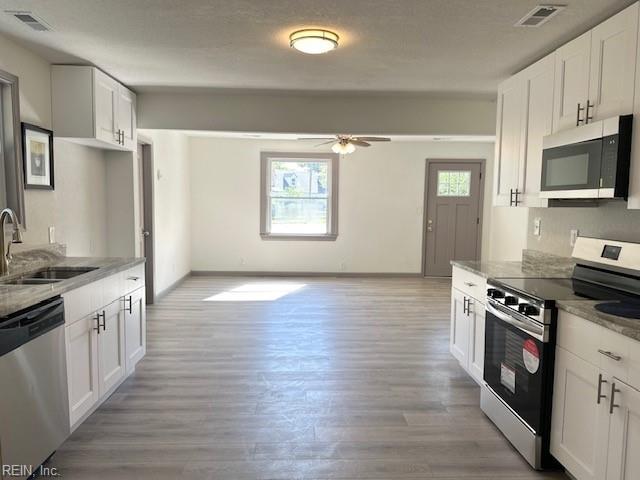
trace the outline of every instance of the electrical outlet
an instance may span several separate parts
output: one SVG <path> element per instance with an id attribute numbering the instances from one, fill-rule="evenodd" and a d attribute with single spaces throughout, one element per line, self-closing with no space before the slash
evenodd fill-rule
<path id="1" fill-rule="evenodd" d="M 347 268 L 347 263 L 345 262 L 341 262 L 340 265 L 340 269 L 341 271 L 345 271 Z"/>
<path id="2" fill-rule="evenodd" d="M 579 230 L 576 229 L 572 229 L 570 232 L 570 245 L 571 247 L 575 246 L 576 241 L 579 235 Z"/>
<path id="3" fill-rule="evenodd" d="M 533 235 L 536 236 L 540 236 L 541 234 L 541 219 L 539 218 L 535 218 L 534 221 L 534 228 Z"/>
<path id="4" fill-rule="evenodd" d="M 48 235 L 50 245 L 55 243 L 55 228 L 54 226 L 50 226 L 48 229 Z"/>

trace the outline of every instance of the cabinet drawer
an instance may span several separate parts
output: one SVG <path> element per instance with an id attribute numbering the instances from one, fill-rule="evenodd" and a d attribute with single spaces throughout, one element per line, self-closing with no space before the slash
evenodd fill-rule
<path id="1" fill-rule="evenodd" d="M 117 300 L 121 297 L 122 291 L 122 277 L 120 273 L 118 274 L 112 275 L 102 280 L 103 286 L 103 296 L 101 304 L 98 306 L 101 307 L 107 305 Z"/>
<path id="2" fill-rule="evenodd" d="M 603 328 L 596 324 L 588 321 L 565 311 L 559 309 L 558 314 L 557 337 L 557 345 L 595 366 L 599 366 L 601 356 L 598 351 Z"/>
<path id="3" fill-rule="evenodd" d="M 69 325 L 89 315 L 94 312 L 103 305 L 103 280 L 99 280 L 65 293 L 62 296 L 64 300 L 65 314 L 65 323 Z"/>
<path id="4" fill-rule="evenodd" d="M 452 276 L 452 286 L 468 296 L 474 298 L 483 304 L 485 303 L 486 291 L 486 279 L 481 276 L 460 268 L 454 266 Z"/>
<path id="5" fill-rule="evenodd" d="M 145 285 L 145 264 L 143 263 L 122 272 L 122 284 L 121 295 L 124 295 L 133 291 Z"/>

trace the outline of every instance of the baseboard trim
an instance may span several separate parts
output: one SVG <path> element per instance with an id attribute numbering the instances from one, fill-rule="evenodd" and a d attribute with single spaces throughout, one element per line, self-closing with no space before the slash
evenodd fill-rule
<path id="1" fill-rule="evenodd" d="M 309 272 L 287 271 L 218 271 L 196 270 L 191 272 L 191 276 L 200 277 L 208 276 L 247 277 L 325 277 L 364 278 L 421 278 L 424 276 L 419 272 L 414 273 L 376 272 Z"/>
<path id="2" fill-rule="evenodd" d="M 182 283 L 189 277 L 192 275 L 192 272 L 189 272 L 183 276 L 173 283 L 168 287 L 154 295 L 154 304 L 161 300 L 163 298 Z"/>

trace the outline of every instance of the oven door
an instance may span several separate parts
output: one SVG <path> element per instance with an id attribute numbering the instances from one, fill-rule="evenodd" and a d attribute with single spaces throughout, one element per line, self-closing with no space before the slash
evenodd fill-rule
<path id="1" fill-rule="evenodd" d="M 543 149 L 541 184 L 541 197 L 546 198 L 598 198 L 599 194 L 603 143 L 602 138 L 583 142 Z"/>
<path id="2" fill-rule="evenodd" d="M 504 307 L 488 301 L 486 307 L 484 377 L 486 383 L 533 431 L 539 434 L 545 428 L 543 420 L 545 405 L 544 397 L 547 376 L 545 360 L 553 367 L 553 355 L 551 343 L 548 342 L 548 327 L 538 323 L 514 312 L 507 312 Z"/>

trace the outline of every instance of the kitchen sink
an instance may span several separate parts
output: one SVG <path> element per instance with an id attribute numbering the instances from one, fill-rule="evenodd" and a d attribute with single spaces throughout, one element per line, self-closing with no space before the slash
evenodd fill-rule
<path id="1" fill-rule="evenodd" d="M 9 285 L 38 285 L 51 284 L 75 277 L 92 271 L 97 269 L 99 267 L 47 267 L 24 275 L 9 281 L 2 282 L 2 284 Z"/>
<path id="2" fill-rule="evenodd" d="M 26 275 L 22 278 L 34 279 L 61 280 L 68 279 L 82 274 L 90 272 L 97 269 L 97 267 L 48 267 Z"/>

